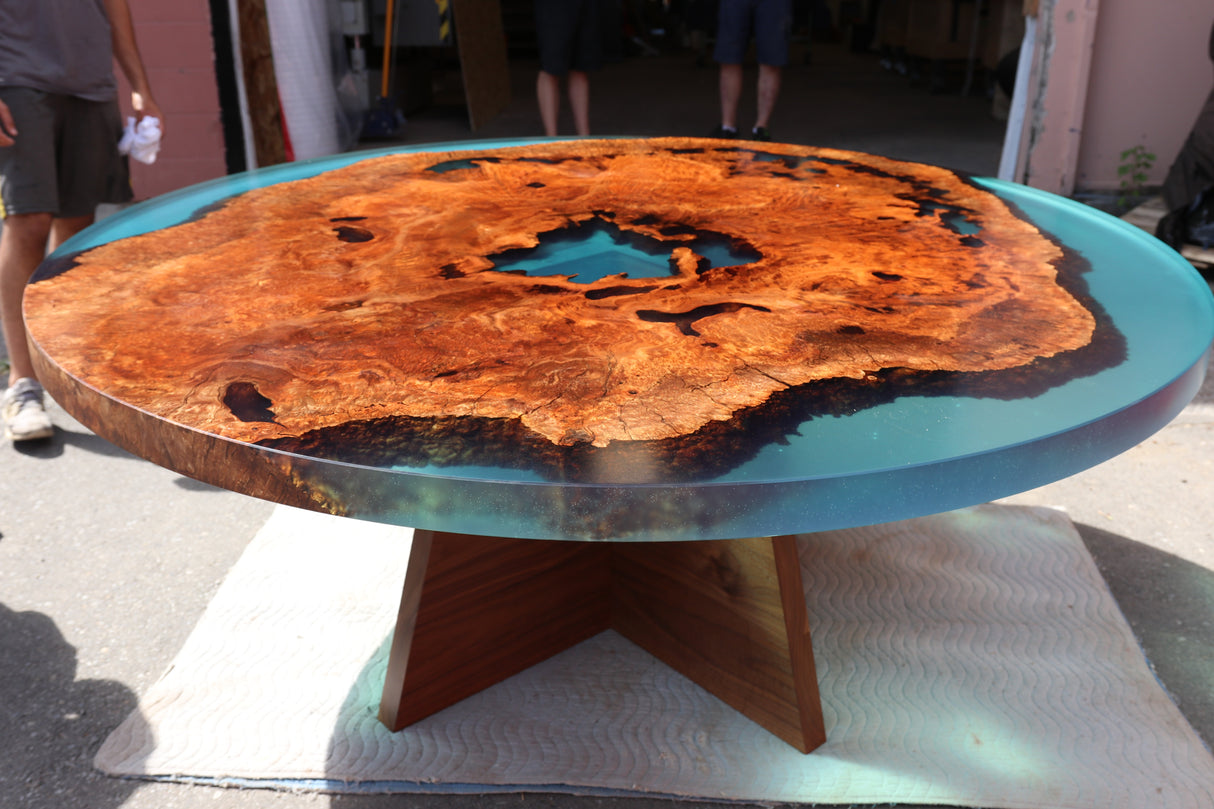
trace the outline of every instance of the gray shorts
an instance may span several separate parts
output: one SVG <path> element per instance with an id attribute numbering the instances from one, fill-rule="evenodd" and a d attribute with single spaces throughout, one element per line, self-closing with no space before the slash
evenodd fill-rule
<path id="1" fill-rule="evenodd" d="M 100 203 L 128 203 L 133 197 L 126 158 L 118 153 L 117 144 L 122 134 L 121 116 L 115 101 L 98 102 L 21 87 L 0 87 L 0 98 L 9 108 L 18 129 L 15 145 L 0 148 L 0 216 L 49 212 L 59 217 L 77 217 L 93 214 Z"/>

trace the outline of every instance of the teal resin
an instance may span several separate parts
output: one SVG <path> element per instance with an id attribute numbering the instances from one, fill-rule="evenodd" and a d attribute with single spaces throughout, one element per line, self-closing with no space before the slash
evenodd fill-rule
<path id="1" fill-rule="evenodd" d="M 1124 361 L 1023 398 L 1000 399 L 936 390 L 931 396 L 910 394 L 845 415 L 819 415 L 804 421 L 786 440 L 768 443 L 739 465 L 700 480 L 655 484 L 650 468 L 643 482 L 595 483 L 554 480 L 529 470 L 485 466 L 375 467 L 296 456 L 284 458 L 296 472 L 342 502 L 348 516 L 387 523 L 474 534 L 573 540 L 681 540 L 776 535 L 840 528 L 913 517 L 984 502 L 1064 478 L 1119 454 L 1167 424 L 1190 400 L 1202 383 L 1214 334 L 1214 303 L 1207 285 L 1182 257 L 1143 231 L 1086 206 L 1026 187 L 987 178 L 975 182 L 1013 205 L 1034 224 L 1091 265 L 1083 277 L 1091 295 L 1126 342 Z M 183 222 L 205 207 L 249 189 L 305 177 L 388 152 L 351 153 L 245 173 L 191 187 L 130 208 L 95 225 L 65 244 L 60 253 L 76 251 Z M 487 150 L 534 141 L 499 141 L 428 145 L 402 151 Z M 268 448 L 242 444 L 250 453 L 284 454 Z M 527 274 L 543 274 L 542 267 L 523 265 Z"/>

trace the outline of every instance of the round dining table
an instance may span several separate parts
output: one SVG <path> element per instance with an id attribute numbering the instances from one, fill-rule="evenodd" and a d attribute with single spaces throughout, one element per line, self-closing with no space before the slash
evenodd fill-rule
<path id="1" fill-rule="evenodd" d="M 611 627 L 806 753 L 825 739 L 795 541 L 798 535 L 929 515 L 985 502 L 1064 478 L 1124 452 L 1167 424 L 1201 387 L 1214 334 L 1214 299 L 1189 263 L 1154 237 L 1096 209 L 1028 187 L 860 153 L 744 141 L 622 138 L 461 142 L 354 152 L 232 175 L 143 202 L 98 222 L 47 259 L 26 289 L 25 316 L 39 376 L 58 403 L 97 434 L 150 461 L 202 481 L 290 506 L 416 529 L 379 716 L 396 730 Z"/>

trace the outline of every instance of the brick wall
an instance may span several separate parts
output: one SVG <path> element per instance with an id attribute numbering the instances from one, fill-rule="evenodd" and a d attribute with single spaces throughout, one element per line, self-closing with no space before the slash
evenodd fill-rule
<path id="1" fill-rule="evenodd" d="M 151 167 L 131 160 L 132 176 L 136 197 L 140 200 L 226 174 L 224 144 L 216 80 L 209 1 L 205 0 L 129 0 L 138 42 L 155 96 L 164 114 L 166 132 L 157 161 Z M 129 111 L 130 91 L 119 69 L 120 99 L 125 114 Z"/>

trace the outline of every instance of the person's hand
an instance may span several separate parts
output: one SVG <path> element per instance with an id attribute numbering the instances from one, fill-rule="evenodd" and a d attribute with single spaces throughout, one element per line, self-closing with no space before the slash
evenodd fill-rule
<path id="1" fill-rule="evenodd" d="M 164 132 L 165 126 L 164 117 L 157 102 L 148 94 L 142 94 L 136 91 L 131 93 L 132 107 L 135 113 L 137 123 L 144 117 L 148 116 L 153 117 L 159 120 L 162 133 Z"/>
<path id="2" fill-rule="evenodd" d="M 10 110 L 4 102 L 0 100 L 0 147 L 9 146 L 14 145 L 17 132 L 17 128 L 11 114 Z"/>

